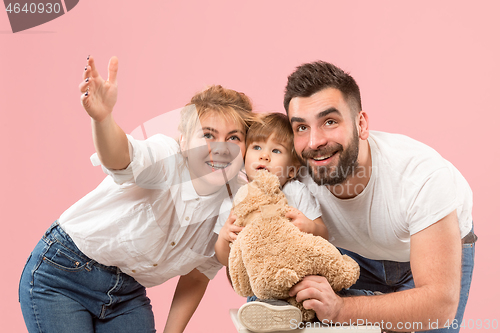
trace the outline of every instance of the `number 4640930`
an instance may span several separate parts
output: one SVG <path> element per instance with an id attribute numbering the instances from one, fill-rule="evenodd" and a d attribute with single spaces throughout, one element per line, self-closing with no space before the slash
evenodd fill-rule
<path id="1" fill-rule="evenodd" d="M 49 13 L 59 13 L 61 10 L 61 5 L 58 3 L 44 3 L 25 3 L 23 7 L 18 3 L 9 3 L 6 8 L 7 13 L 13 13 L 17 14 L 22 12 L 27 13 L 35 14 L 36 13 L 42 14 L 43 13 L 51 14 Z"/>
<path id="2" fill-rule="evenodd" d="M 455 329 L 459 328 L 458 327 L 466 329 L 497 329 L 498 327 L 498 320 L 496 319 L 491 320 L 489 319 L 479 319 L 475 320 L 471 319 L 467 320 L 463 320 L 460 325 L 456 319 L 452 320 L 454 321 L 448 321 L 446 322 L 444 327 L 448 328 L 449 327 Z"/>

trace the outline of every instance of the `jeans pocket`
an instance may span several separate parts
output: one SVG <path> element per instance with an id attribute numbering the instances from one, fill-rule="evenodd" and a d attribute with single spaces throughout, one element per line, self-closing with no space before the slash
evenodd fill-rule
<path id="1" fill-rule="evenodd" d="M 69 251 L 62 247 L 61 247 L 54 251 L 49 251 L 43 258 L 44 261 L 52 266 L 61 270 L 69 272 L 78 271 L 84 268 L 86 263 L 72 252 Z"/>

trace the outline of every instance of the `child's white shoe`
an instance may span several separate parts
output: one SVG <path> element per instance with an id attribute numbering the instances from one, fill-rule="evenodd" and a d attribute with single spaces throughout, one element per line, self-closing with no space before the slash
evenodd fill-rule
<path id="1" fill-rule="evenodd" d="M 256 300 L 258 301 L 248 302 L 241 306 L 238 312 L 238 318 L 241 324 L 246 328 L 254 332 L 262 332 L 285 331 L 291 330 L 302 321 L 302 315 L 299 309 L 282 300 Z"/>

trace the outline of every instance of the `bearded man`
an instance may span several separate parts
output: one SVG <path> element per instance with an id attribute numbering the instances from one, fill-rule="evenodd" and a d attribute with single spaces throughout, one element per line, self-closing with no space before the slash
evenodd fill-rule
<path id="1" fill-rule="evenodd" d="M 455 167 L 431 148 L 406 136 L 369 130 L 368 114 L 362 108 L 359 88 L 352 76 L 330 63 L 319 61 L 301 65 L 289 77 L 285 92 L 284 105 L 294 132 L 294 148 L 309 173 L 301 179 L 320 202 L 330 242 L 357 261 L 361 269 L 360 279 L 353 287 L 336 295 L 324 277 L 308 276 L 292 288 L 291 295 L 304 302 L 304 307 L 313 309 L 320 321 L 332 323 L 378 323 L 382 328 L 397 331 L 419 331 L 439 328 L 446 332 L 458 332 L 463 318 L 472 276 L 476 236 L 473 231 L 472 212 L 472 191 L 464 178 Z"/>

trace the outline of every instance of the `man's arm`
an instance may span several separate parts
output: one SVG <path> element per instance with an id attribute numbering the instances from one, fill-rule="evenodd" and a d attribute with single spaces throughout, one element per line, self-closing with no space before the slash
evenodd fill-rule
<path id="1" fill-rule="evenodd" d="M 451 323 L 455 316 L 458 305 L 460 290 L 461 266 L 461 245 L 460 234 L 456 212 L 453 212 L 441 220 L 421 231 L 411 236 L 411 250 L 410 261 L 415 285 L 414 289 L 379 296 L 339 297 L 334 293 L 325 278 L 316 276 L 308 276 L 290 290 L 291 296 L 296 295 L 297 301 L 304 301 L 304 307 L 315 310 L 320 320 L 326 319 L 335 322 L 356 322 L 360 318 L 372 323 L 391 323 L 392 330 L 396 330 L 398 323 L 421 323 L 421 327 L 415 326 L 411 330 L 424 330 L 428 329 L 437 322 L 440 327 Z M 399 330 L 405 330 L 404 326 Z"/>
<path id="2" fill-rule="evenodd" d="M 178 282 L 167 320 L 166 325 L 164 329 L 164 333 L 178 333 L 183 332 L 189 321 L 199 304 L 204 294 L 210 280 L 202 273 L 195 269 L 186 275 L 181 276 Z"/>
<path id="3" fill-rule="evenodd" d="M 112 115 L 113 108 L 117 100 L 117 80 L 118 60 L 115 56 L 110 59 L 108 67 L 108 80 L 106 81 L 100 76 L 95 67 L 94 59 L 90 56 L 87 62 L 83 75 L 84 81 L 80 84 L 81 100 L 82 105 L 92 119 L 92 130 L 94 145 L 102 165 L 109 169 L 113 169 L 117 170 L 126 168 L 130 162 L 128 146 L 128 140 L 123 130 L 115 122 Z"/>

